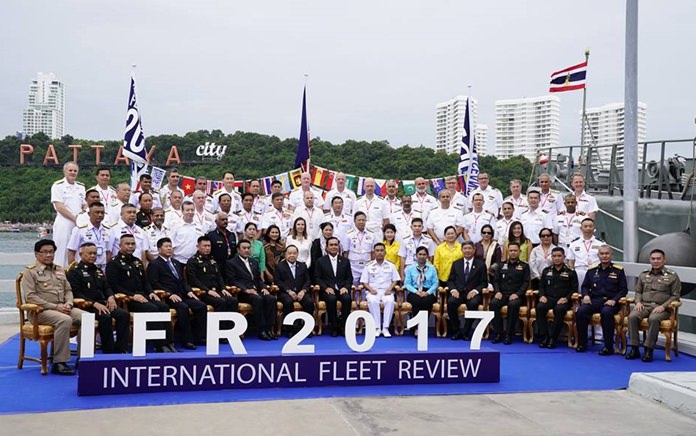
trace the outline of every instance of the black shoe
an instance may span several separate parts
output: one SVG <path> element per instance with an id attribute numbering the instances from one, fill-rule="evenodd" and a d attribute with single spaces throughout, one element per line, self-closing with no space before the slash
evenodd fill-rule
<path id="1" fill-rule="evenodd" d="M 286 338 L 292 338 L 295 334 L 295 332 L 293 331 L 287 330 L 285 333 Z"/>
<path id="2" fill-rule="evenodd" d="M 546 343 L 546 348 L 551 349 L 555 349 L 557 346 L 556 341 L 553 339 L 549 339 Z"/>
<path id="3" fill-rule="evenodd" d="M 59 362 L 61 363 L 54 363 L 51 368 L 51 373 L 53 374 L 71 376 L 76 374 L 76 373 L 75 369 L 71 368 L 67 363 Z"/>
<path id="4" fill-rule="evenodd" d="M 644 355 L 642 359 L 643 362 L 652 362 L 653 358 L 653 349 L 651 348 L 645 347 L 645 351 Z"/>
<path id="5" fill-rule="evenodd" d="M 461 332 L 457 330 L 452 335 L 451 333 L 450 339 L 453 340 L 457 340 L 461 338 L 462 337 Z"/>
<path id="6" fill-rule="evenodd" d="M 578 345 L 576 348 L 576 352 L 580 353 L 584 352 L 588 351 L 587 350 L 586 346 L 582 345 Z"/>
<path id="7" fill-rule="evenodd" d="M 506 345 L 511 345 L 513 341 L 513 338 L 510 336 L 506 336 L 503 342 L 505 346 Z"/>
<path id="8" fill-rule="evenodd" d="M 267 334 L 272 340 L 278 340 L 278 335 L 273 331 L 268 331 Z"/>
<path id="9" fill-rule="evenodd" d="M 640 353 L 639 348 L 638 346 L 631 346 L 631 350 L 626 353 L 625 358 L 627 360 L 632 360 L 637 359 L 641 357 Z"/>
<path id="10" fill-rule="evenodd" d="M 187 342 L 183 344 L 182 347 L 189 350 L 194 350 L 196 349 L 196 345 L 194 343 L 190 342 Z"/>
<path id="11" fill-rule="evenodd" d="M 611 348 L 604 346 L 599 352 L 598 354 L 602 356 L 606 356 L 613 355 L 614 353 L 613 347 Z"/>
<path id="12" fill-rule="evenodd" d="M 165 351 L 166 352 L 178 353 L 179 351 L 175 346 L 173 343 L 168 343 L 170 344 L 167 344 L 162 347 Z"/>
<path id="13" fill-rule="evenodd" d="M 259 339 L 266 341 L 270 341 L 273 339 L 266 333 L 268 332 L 261 332 L 258 337 L 259 337 Z"/>
<path id="14" fill-rule="evenodd" d="M 467 341 L 471 341 L 471 334 L 468 332 L 464 332 L 462 335 L 462 340 Z"/>
<path id="15" fill-rule="evenodd" d="M 548 340 L 546 339 L 544 339 L 540 341 L 538 345 L 539 348 L 547 348 L 548 346 Z"/>
<path id="16" fill-rule="evenodd" d="M 503 339 L 501 335 L 498 334 L 493 338 L 492 343 L 495 344 L 500 343 Z"/>
<path id="17" fill-rule="evenodd" d="M 339 336 L 339 331 L 336 329 L 332 329 L 331 332 L 331 337 L 335 337 Z"/>

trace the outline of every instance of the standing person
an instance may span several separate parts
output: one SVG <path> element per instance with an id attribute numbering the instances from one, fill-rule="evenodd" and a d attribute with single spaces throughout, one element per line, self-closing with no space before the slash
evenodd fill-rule
<path id="1" fill-rule="evenodd" d="M 205 235 L 211 240 L 211 254 L 216 261 L 222 277 L 226 277 L 225 272 L 226 261 L 233 258 L 236 254 L 237 246 L 237 238 L 235 233 L 230 231 L 227 224 L 228 216 L 225 212 L 219 212 L 216 216 L 216 228 Z"/>
<path id="2" fill-rule="evenodd" d="M 111 247 L 106 251 L 110 251 L 112 257 L 119 251 L 120 239 L 123 234 L 128 234 L 133 235 L 136 241 L 136 249 L 133 255 L 142 261 L 147 265 L 148 259 L 149 246 L 148 239 L 144 230 L 135 224 L 136 216 L 136 208 L 130 204 L 126 204 L 121 209 L 119 222 L 110 229 L 110 234 L 109 238 L 111 242 Z"/>
<path id="3" fill-rule="evenodd" d="M 365 298 L 367 302 L 369 310 L 375 321 L 376 337 L 382 335 L 386 338 L 392 337 L 389 330 L 395 306 L 395 300 L 393 292 L 395 286 L 400 279 L 397 269 L 391 262 L 385 261 L 385 257 L 386 251 L 383 243 L 377 242 L 374 247 L 375 259 L 367 264 L 364 269 L 361 276 L 360 281 L 365 290 Z M 380 304 L 382 304 L 384 313 L 381 313 Z"/>
<path id="4" fill-rule="evenodd" d="M 451 176 L 446 179 L 446 187 L 451 195 L 451 199 L 450 203 L 452 207 L 461 211 L 462 216 L 470 211 L 471 207 L 467 198 L 462 193 L 457 190 L 458 185 L 457 176 Z"/>
<path id="5" fill-rule="evenodd" d="M 157 191 L 152 188 L 152 177 L 148 174 L 141 174 L 139 178 L 139 189 L 133 192 L 132 193 L 128 201 L 129 203 L 134 204 L 138 204 L 141 194 L 150 194 L 152 197 L 152 207 L 161 207 L 160 195 Z"/>
<path id="6" fill-rule="evenodd" d="M 240 238 L 244 238 L 246 225 L 249 223 L 253 223 L 257 229 L 261 226 L 263 216 L 254 211 L 253 204 L 254 196 L 250 193 L 244 193 L 242 196 L 242 209 L 236 214 L 238 218 L 237 221 L 237 227 L 236 232 Z M 261 234 L 257 234 L 257 238 Z"/>
<path id="7" fill-rule="evenodd" d="M 294 302 L 299 303 L 305 313 L 313 316 L 314 312 L 314 304 L 311 297 L 310 288 L 310 284 L 311 278 L 306 264 L 297 260 L 298 251 L 296 246 L 291 245 L 285 248 L 285 259 L 277 265 L 275 282 L 279 288 L 278 299 L 282 304 L 283 308 L 283 312 L 282 319 L 294 311 Z M 286 328 L 283 323 L 286 336 L 291 337 L 299 332 L 303 323 L 297 321 L 292 327 Z"/>
<path id="8" fill-rule="evenodd" d="M 572 194 L 566 194 L 564 202 L 565 206 L 565 210 L 558 213 L 553 219 L 553 230 L 555 243 L 567 250 L 571 242 L 581 237 L 582 233 L 581 227 L 582 221 L 586 218 L 585 214 L 576 210 L 576 197 Z"/>
<path id="9" fill-rule="evenodd" d="M 497 189 L 489 185 L 489 175 L 485 172 L 481 172 L 478 176 L 479 187 L 474 190 L 471 195 L 473 201 L 473 196 L 479 193 L 482 194 L 484 200 L 483 209 L 489 213 L 495 218 L 499 217 L 499 212 L 503 202 L 502 193 Z"/>
<path id="10" fill-rule="evenodd" d="M 478 306 L 482 303 L 482 291 L 488 284 L 488 275 L 486 265 L 482 260 L 475 258 L 475 247 L 473 241 L 463 241 L 462 246 L 462 257 L 453 263 L 447 282 L 449 290 L 447 304 L 450 338 L 454 340 L 461 338 L 465 340 L 470 340 L 470 335 L 473 324 L 473 319 L 467 319 L 462 330 L 457 308 L 462 304 L 466 304 L 466 310 L 478 310 Z"/>
<path id="11" fill-rule="evenodd" d="M 416 217 L 411 220 L 411 235 L 405 238 L 401 244 L 399 255 L 401 259 L 400 264 L 400 275 L 404 276 L 405 268 L 417 262 L 417 247 L 423 247 L 427 248 L 429 254 L 431 254 L 429 259 L 431 262 L 437 246 L 429 236 L 423 233 L 423 221 L 420 217 Z M 402 205 L 404 204 L 402 199 Z"/>
<path id="12" fill-rule="evenodd" d="M 551 189 L 551 179 L 550 175 L 546 173 L 542 173 L 538 178 L 538 182 L 540 189 L 540 208 L 545 212 L 553 216 L 562 211 L 563 209 L 563 199 L 558 191 Z"/>
<path id="13" fill-rule="evenodd" d="M 284 198 L 282 193 L 273 193 L 269 201 L 271 208 L 267 208 L 262 217 L 260 228 L 262 232 L 267 233 L 270 226 L 274 225 L 280 231 L 280 238 L 284 240 L 288 235 L 292 222 L 292 213 L 284 207 Z"/>
<path id="14" fill-rule="evenodd" d="M 289 196 L 289 208 L 294 211 L 297 208 L 299 208 L 306 204 L 304 200 L 306 193 L 313 193 L 313 206 L 320 208 L 323 206 L 324 202 L 321 191 L 311 186 L 311 175 L 307 172 L 303 172 L 300 177 L 300 186 L 292 191 Z"/>
<path id="15" fill-rule="evenodd" d="M 85 194 L 85 198 L 84 203 L 86 204 L 87 208 L 80 212 L 76 217 L 76 223 L 75 221 L 77 227 L 84 226 L 89 224 L 89 206 L 93 203 L 97 202 L 101 203 L 105 209 L 104 218 L 102 221 L 103 225 L 110 227 L 114 225 L 117 221 L 119 217 L 111 218 L 108 214 L 107 205 L 100 200 L 100 196 L 99 192 L 95 189 L 88 189 Z"/>
<path id="16" fill-rule="evenodd" d="M 343 255 L 349 259 L 354 279 L 353 283 L 357 285 L 362 275 L 362 272 L 365 266 L 372 258 L 374 245 L 378 242 L 375 234 L 366 228 L 366 214 L 360 210 L 354 213 L 354 223 L 355 227 L 349 231 L 340 246 L 344 251 Z"/>
<path id="17" fill-rule="evenodd" d="M 412 199 L 410 195 L 403 195 L 401 198 L 401 204 L 400 208 L 397 212 L 390 214 L 389 223 L 395 226 L 397 237 L 397 241 L 401 243 L 412 234 L 411 231 L 411 225 L 414 218 L 421 218 L 421 214 L 412 210 Z"/>
<path id="18" fill-rule="evenodd" d="M 415 178 L 416 193 L 412 196 L 413 204 L 413 210 L 418 213 L 425 222 L 431 210 L 438 206 L 437 200 L 431 195 L 427 193 L 427 188 L 428 182 L 422 177 Z"/>
<path id="19" fill-rule="evenodd" d="M 206 178 L 201 176 L 196 176 L 194 183 L 194 193 L 191 195 L 184 198 L 185 201 L 192 201 L 197 207 L 194 197 L 195 192 L 198 191 L 202 192 L 204 195 L 204 202 L 203 200 L 204 209 L 210 213 L 214 213 L 215 208 L 213 202 L 212 195 L 207 194 L 208 186 L 208 182 Z"/>
<path id="20" fill-rule="evenodd" d="M 416 250 L 416 262 L 408 266 L 405 271 L 404 286 L 408 292 L 406 297 L 408 302 L 412 305 L 412 312 L 415 317 L 420 311 L 425 310 L 430 313 L 433 305 L 437 300 L 437 294 L 439 282 L 436 268 L 428 261 L 429 255 L 427 247 L 419 246 Z M 411 332 L 416 336 L 420 333 L 412 327 Z M 427 335 L 427 332 L 422 333 Z"/>
<path id="21" fill-rule="evenodd" d="M 540 245 L 533 248 L 531 252 L 529 261 L 531 277 L 531 289 L 538 290 L 543 270 L 552 264 L 552 253 L 555 246 L 552 240 L 553 232 L 548 228 L 542 228 L 538 234 L 541 241 Z"/>
<path id="22" fill-rule="evenodd" d="M 74 227 L 68 245 L 68 264 L 72 264 L 75 261 L 80 261 L 80 257 L 79 252 L 82 245 L 87 242 L 95 244 L 96 260 L 96 265 L 103 271 L 111 257 L 110 249 L 111 251 L 110 229 L 102 224 L 104 213 L 104 205 L 100 202 L 94 202 L 89 207 L 89 223 L 83 226 Z"/>
<path id="23" fill-rule="evenodd" d="M 121 211 L 123 207 L 128 204 L 133 204 L 135 207 L 138 203 L 129 203 L 131 194 L 131 189 L 129 183 L 118 183 L 116 191 L 116 196 L 111 199 L 111 203 L 104 206 L 107 208 L 107 213 L 112 217 L 120 217 Z"/>
<path id="24" fill-rule="evenodd" d="M 436 244 L 440 244 L 444 239 L 444 228 L 451 226 L 458 228 L 463 226 L 463 221 L 462 212 L 458 209 L 451 207 L 451 195 L 448 189 L 442 189 L 439 193 L 440 206 L 431 210 L 425 223 L 429 236 L 434 240 Z"/>
<path id="25" fill-rule="evenodd" d="M 231 199 L 231 210 L 227 214 L 234 213 L 242 209 L 242 201 L 241 197 L 234 188 L 235 178 L 234 174 L 227 170 L 223 175 L 223 187 L 213 193 L 213 207 L 215 208 L 213 212 L 215 213 L 220 211 L 220 204 L 219 200 L 221 195 L 226 194 L 230 195 Z"/>
<path id="26" fill-rule="evenodd" d="M 101 340 L 102 352 L 105 354 L 126 353 L 128 345 L 130 316 L 126 310 L 118 308 L 113 294 L 102 268 L 94 264 L 98 257 L 97 252 L 97 246 L 92 242 L 84 242 L 79 249 L 80 262 L 68 272 L 67 277 L 75 298 L 81 298 L 91 304 L 87 310 L 95 315 Z M 114 333 L 118 339 L 114 342 Z"/>
<path id="27" fill-rule="evenodd" d="M 598 251 L 600 264 L 590 268 L 585 276 L 581 286 L 582 302 L 576 313 L 578 336 L 577 352 L 583 352 L 587 350 L 588 327 L 593 313 L 600 313 L 604 345 L 598 354 L 605 356 L 614 354 L 614 316 L 620 309 L 619 300 L 627 295 L 627 281 L 623 266 L 612 263 L 612 249 L 606 245 L 602 245 Z"/>
<path id="28" fill-rule="evenodd" d="M 493 239 L 493 228 L 489 225 L 483 225 L 481 232 L 481 240 L 475 244 L 475 257 L 483 261 L 488 272 L 488 282 L 492 284 L 494 273 L 494 266 L 501 262 L 502 256 L 502 250 L 499 244 Z"/>
<path id="29" fill-rule="evenodd" d="M 265 201 L 266 208 L 265 212 L 273 211 L 275 207 L 272 201 L 274 194 L 279 194 L 283 197 L 283 201 L 282 208 L 288 210 L 288 204 L 287 199 L 283 193 L 283 186 L 281 181 L 277 180 L 273 180 L 271 183 L 271 190 L 270 194 L 266 196 Z"/>
<path id="30" fill-rule="evenodd" d="M 577 202 L 577 210 L 586 214 L 590 218 L 594 220 L 599 209 L 596 199 L 592 195 L 585 193 L 585 178 L 581 174 L 577 173 L 571 177 L 571 182 Z"/>
<path id="31" fill-rule="evenodd" d="M 444 231 L 445 241 L 438 245 L 435 251 L 433 264 L 438 272 L 438 277 L 442 286 L 446 286 L 446 283 L 450 276 L 452 265 L 456 260 L 461 259 L 463 255 L 460 243 L 457 242 L 457 234 L 456 230 L 453 226 L 449 226 Z"/>
<path id="32" fill-rule="evenodd" d="M 484 197 L 482 193 L 476 193 L 471 196 L 471 202 L 473 206 L 473 210 L 465 215 L 463 218 L 462 235 L 465 240 L 471 240 L 475 243 L 480 240 L 482 227 L 486 224 L 496 227 L 496 217 L 490 212 L 484 209 Z"/>
<path id="33" fill-rule="evenodd" d="M 398 186 L 396 180 L 391 179 L 386 182 L 385 186 L 386 190 L 386 194 L 383 198 L 387 208 L 387 215 L 391 215 L 401 210 L 401 199 L 397 196 L 398 190 Z"/>
<path id="34" fill-rule="evenodd" d="M 149 193 L 143 193 L 139 195 L 138 203 L 133 203 L 139 205 L 136 215 L 136 224 L 143 229 L 148 226 L 152 223 L 152 216 L 153 202 L 152 204 L 153 196 Z"/>
<path id="35" fill-rule="evenodd" d="M 520 215 L 519 220 L 522 224 L 526 234 L 534 247 L 540 244 L 541 242 L 538 235 L 540 230 L 543 228 L 552 228 L 552 220 L 550 215 L 545 213 L 539 208 L 540 192 L 535 188 L 529 190 L 527 194 L 528 205 L 528 210 Z"/>
<path id="36" fill-rule="evenodd" d="M 365 191 L 365 195 L 356 201 L 354 208 L 355 212 L 359 211 L 364 213 L 366 217 L 366 228 L 374 234 L 377 241 L 381 241 L 383 236 L 382 231 L 383 226 L 388 224 L 390 212 L 387 203 L 375 194 L 376 185 L 374 179 L 370 178 L 366 178 L 363 184 Z"/>
<path id="37" fill-rule="evenodd" d="M 399 255 L 400 249 L 400 244 L 396 238 L 396 229 L 394 225 L 390 223 L 385 226 L 383 230 L 384 238 L 383 244 L 384 243 L 386 252 L 385 259 L 393 263 L 397 269 L 397 271 L 401 271 L 400 259 Z"/>
<path id="38" fill-rule="evenodd" d="M 281 234 L 278 226 L 272 224 L 267 228 L 263 237 L 264 239 L 264 248 L 266 263 L 266 275 L 270 283 L 273 282 L 276 276 L 275 271 L 276 267 L 284 258 L 284 254 L 286 246 L 284 242 L 281 238 Z"/>
<path id="39" fill-rule="evenodd" d="M 681 290 L 681 282 L 676 272 L 665 268 L 666 258 L 664 251 L 660 249 L 653 249 L 650 254 L 650 260 L 651 268 L 640 273 L 635 290 L 635 305 L 628 317 L 628 325 L 631 349 L 626 355 L 627 360 L 640 358 L 639 347 L 640 343 L 639 328 L 642 319 L 648 318 L 648 331 L 645 337 L 643 362 L 651 362 L 653 358 L 653 353 L 659 332 L 661 321 L 669 318 L 670 314 L 667 309 L 672 302 L 679 301 Z"/>
<path id="40" fill-rule="evenodd" d="M 99 201 L 107 207 L 110 203 L 112 199 L 116 197 L 116 190 L 110 186 L 111 174 L 109 167 L 101 166 L 96 169 L 96 185 L 90 188 L 96 190 L 99 194 Z"/>
<path id="41" fill-rule="evenodd" d="M 501 247 L 507 240 L 509 233 L 509 229 L 512 223 L 518 219 L 514 217 L 515 209 L 513 203 L 509 201 L 504 201 L 501 209 L 502 217 L 496 221 L 494 238 Z"/>
<path id="42" fill-rule="evenodd" d="M 345 335 L 345 322 L 350 313 L 352 300 L 351 289 L 354 278 L 351 269 L 351 263 L 345 258 L 339 255 L 340 245 L 338 238 L 332 237 L 327 242 L 327 255 L 318 259 L 315 268 L 315 280 L 319 288 L 320 299 L 325 302 L 332 336 Z M 341 301 L 341 317 L 339 321 L 337 311 L 337 301 Z"/>
<path id="43" fill-rule="evenodd" d="M 590 268 L 600 263 L 599 253 L 599 249 L 603 242 L 594 237 L 594 233 L 595 229 L 594 222 L 591 218 L 585 218 L 581 224 L 581 228 L 583 236 L 571 242 L 566 254 L 568 265 L 576 271 L 578 275 L 578 280 L 582 285 L 585 275 Z"/>
<path id="44" fill-rule="evenodd" d="M 237 214 L 232 211 L 232 198 L 229 194 L 223 193 L 218 197 L 219 205 L 219 209 L 218 213 L 224 212 L 227 218 L 227 229 L 236 235 L 241 218 Z"/>
<path id="45" fill-rule="evenodd" d="M 180 174 L 176 168 L 172 168 L 168 176 L 166 185 L 160 189 L 159 198 L 160 196 L 160 202 L 162 206 L 165 210 L 171 206 L 171 201 L 170 197 L 172 192 L 177 191 L 180 178 Z M 183 202 L 183 195 L 182 200 Z"/>
<path id="46" fill-rule="evenodd" d="M 172 230 L 179 226 L 183 221 L 183 212 L 182 208 L 183 200 L 183 192 L 179 190 L 175 190 L 168 194 L 168 198 L 170 203 L 169 207 L 165 208 L 165 218 L 164 225 Z"/>
<path id="47" fill-rule="evenodd" d="M 519 218 L 522 213 L 527 211 L 529 206 L 527 201 L 527 197 L 522 192 L 522 181 L 518 179 L 514 179 L 509 182 L 509 187 L 511 195 L 505 198 L 503 202 L 509 202 L 513 204 L 514 208 L 514 217 Z"/>
<path id="48" fill-rule="evenodd" d="M 511 224 L 507 240 L 503 247 L 502 261 L 506 261 L 508 257 L 508 246 L 512 241 L 518 245 L 520 251 L 519 256 L 520 260 L 527 263 L 531 254 L 532 244 L 526 236 L 522 224 L 518 221 L 516 221 Z"/>
<path id="49" fill-rule="evenodd" d="M 62 375 L 75 375 L 75 369 L 69 366 L 70 356 L 70 331 L 72 326 L 80 327 L 81 317 L 85 312 L 79 309 L 74 308 L 72 291 L 63 268 L 53 262 L 56 252 L 56 243 L 51 240 L 43 239 L 35 243 L 34 247 L 35 263 L 27 267 L 22 276 L 21 286 L 27 303 L 37 305 L 44 310 L 37 314 L 39 324 L 49 325 L 53 327 L 53 355 L 51 373 Z M 72 167 L 67 171 L 73 171 Z"/>
<path id="50" fill-rule="evenodd" d="M 171 235 L 171 241 L 174 249 L 173 256 L 177 261 L 184 265 L 196 252 L 196 246 L 198 238 L 204 235 L 204 229 L 199 223 L 194 221 L 195 210 L 192 202 L 187 201 L 182 205 L 183 215 L 183 221 L 179 226 L 174 228 Z"/>
<path id="51" fill-rule="evenodd" d="M 345 212 L 344 207 L 344 200 L 339 196 L 334 196 L 331 202 L 331 210 L 324 215 L 323 223 L 332 223 L 334 235 L 340 240 L 343 240 L 348 231 L 352 229 L 353 225 L 353 219 L 351 215 Z"/>
<path id="52" fill-rule="evenodd" d="M 494 312 L 493 325 L 495 336 L 492 342 L 499 343 L 502 339 L 505 345 L 510 345 L 513 341 L 519 317 L 519 311 L 524 302 L 525 294 L 528 288 L 530 277 L 529 266 L 524 262 L 520 260 L 520 245 L 516 242 L 508 241 L 508 258 L 496 271 L 494 282 L 494 295 L 490 303 L 490 310 Z M 503 329 L 503 321 L 501 310 L 507 304 L 507 329 Z"/>
<path id="53" fill-rule="evenodd" d="M 539 286 L 539 301 L 537 305 L 537 321 L 540 340 L 539 347 L 554 349 L 564 323 L 565 316 L 572 304 L 572 294 L 578 291 L 577 273 L 565 264 L 565 250 L 560 247 L 554 247 L 551 254 L 552 264 L 542 270 Z M 554 316 L 550 335 L 549 335 L 546 315 L 549 310 L 553 310 Z"/>
<path id="54" fill-rule="evenodd" d="M 328 192 L 324 206 L 324 211 L 329 212 L 333 207 L 333 201 L 335 197 L 340 197 L 343 201 L 343 211 L 346 215 L 351 216 L 353 212 L 353 207 L 357 199 L 356 194 L 351 190 L 346 187 L 347 178 L 345 174 L 339 171 L 335 176 L 334 181 L 336 187 Z"/>
<path id="55" fill-rule="evenodd" d="M 306 222 L 304 218 L 298 217 L 294 221 L 288 237 L 286 240 L 286 246 L 293 245 L 298 248 L 298 260 L 305 263 L 310 268 L 312 261 L 311 256 L 311 250 L 312 240 L 309 239 L 306 227 Z"/>
<path id="56" fill-rule="evenodd" d="M 252 194 L 253 200 L 252 210 L 256 213 L 262 217 L 266 210 L 266 205 L 265 200 L 260 194 L 260 184 L 259 180 L 251 180 L 249 183 L 248 192 Z"/>
<path id="57" fill-rule="evenodd" d="M 85 188 L 83 183 L 76 181 L 79 170 L 77 163 L 71 161 L 64 164 L 63 169 L 63 178 L 53 183 L 51 190 L 51 202 L 56 213 L 56 217 L 53 226 L 53 239 L 56 245 L 55 256 L 51 261 L 62 266 L 67 266 L 68 243 L 72 232 L 76 225 L 77 215 L 82 211 L 85 194 Z"/>
<path id="58" fill-rule="evenodd" d="M 206 233 L 215 228 L 215 215 L 207 210 L 206 209 L 206 199 L 207 197 L 204 191 L 196 190 L 192 195 L 194 207 L 194 221 L 202 228 L 204 233 Z"/>
<path id="59" fill-rule="evenodd" d="M 148 240 L 148 258 L 151 260 L 157 257 L 158 253 L 156 246 L 158 240 L 164 237 L 170 237 L 171 231 L 168 227 L 164 225 L 165 215 L 164 210 L 160 207 L 158 208 L 153 208 L 152 213 L 152 224 L 151 224 L 143 229 Z"/>
<path id="60" fill-rule="evenodd" d="M 310 240 L 316 239 L 320 234 L 320 226 L 324 219 L 323 210 L 315 205 L 315 197 L 313 191 L 305 191 L 303 199 L 304 202 L 302 206 L 297 206 L 293 212 L 291 220 L 294 222 L 299 218 L 303 218 L 305 220 L 307 233 Z"/>

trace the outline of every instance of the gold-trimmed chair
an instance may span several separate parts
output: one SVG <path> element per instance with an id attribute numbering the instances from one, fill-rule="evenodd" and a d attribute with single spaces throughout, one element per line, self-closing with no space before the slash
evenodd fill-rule
<path id="1" fill-rule="evenodd" d="M 672 349 L 676 358 L 679 356 L 678 338 L 679 324 L 679 308 L 682 304 L 681 301 L 673 301 L 668 305 L 667 310 L 669 314 L 669 318 L 660 322 L 659 333 L 664 336 L 665 344 L 665 360 L 669 362 L 672 360 Z M 628 315 L 631 311 L 631 305 L 635 304 L 635 298 L 626 298 L 627 305 L 626 310 L 627 315 L 623 319 L 623 325 L 620 332 L 625 351 L 627 340 L 626 338 L 628 330 Z M 642 319 L 639 325 L 639 330 L 645 336 L 649 327 L 648 317 Z"/>
<path id="2" fill-rule="evenodd" d="M 534 323 L 537 322 L 537 299 L 539 290 L 531 290 L 527 292 L 529 315 L 528 333 L 529 343 L 533 343 L 535 338 L 534 327 Z M 567 344 L 568 348 L 576 348 L 577 344 L 577 327 L 575 321 L 575 308 L 572 303 L 572 298 L 571 301 L 571 308 L 567 310 L 564 316 L 564 323 L 567 327 L 568 331 L 567 338 Z M 549 309 L 546 313 L 545 322 L 550 322 L 554 320 L 554 314 L 553 309 Z"/>

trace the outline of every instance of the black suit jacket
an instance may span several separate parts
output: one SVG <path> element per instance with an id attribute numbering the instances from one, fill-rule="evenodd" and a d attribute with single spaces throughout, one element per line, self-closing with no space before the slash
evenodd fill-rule
<path id="1" fill-rule="evenodd" d="M 248 259 L 253 276 L 249 272 L 244 263 L 237 254 L 234 258 L 227 260 L 225 272 L 227 284 L 238 287 L 242 290 L 253 289 L 261 291 L 264 287 L 260 277 L 260 272 L 258 262 L 250 256 Z"/>
<path id="2" fill-rule="evenodd" d="M 325 255 L 318 259 L 315 266 L 315 281 L 320 287 L 322 291 L 328 288 L 332 288 L 336 290 L 343 288 L 350 290 L 353 283 L 353 276 L 349 261 L 344 257 L 339 255 L 338 258 L 336 275 L 334 275 L 333 270 L 329 256 Z"/>
<path id="3" fill-rule="evenodd" d="M 153 290 L 164 290 L 172 294 L 175 294 L 182 298 L 187 297 L 187 294 L 192 291 L 191 287 L 185 282 L 184 278 L 183 265 L 172 257 L 171 260 L 178 274 L 179 278 L 175 277 L 164 259 L 160 255 L 157 258 L 148 264 L 147 271 L 147 276 Z"/>
<path id="4" fill-rule="evenodd" d="M 453 263 L 447 285 L 450 290 L 456 290 L 465 295 L 467 293 L 472 290 L 476 290 L 480 293 L 484 287 L 486 287 L 488 283 L 487 267 L 484 261 L 475 258 L 470 261 L 470 271 L 466 280 L 464 276 L 465 260 L 462 258 Z"/>
<path id="5" fill-rule="evenodd" d="M 281 292 L 293 291 L 298 292 L 302 290 L 310 291 L 310 277 L 307 266 L 304 262 L 296 261 L 296 273 L 294 278 L 287 260 L 283 260 L 276 266 L 274 283 L 275 282 Z"/>

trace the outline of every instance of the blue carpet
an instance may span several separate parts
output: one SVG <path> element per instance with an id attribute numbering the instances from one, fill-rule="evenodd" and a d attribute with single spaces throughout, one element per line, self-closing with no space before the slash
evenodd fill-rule
<path id="1" fill-rule="evenodd" d="M 41 376 L 39 364 L 25 362 L 23 371 L 16 368 L 19 340 L 15 336 L 0 346 L 0 414 L 33 413 L 88 409 L 219 402 L 298 399 L 355 396 L 482 394 L 557 391 L 608 390 L 627 388 L 631 372 L 696 371 L 696 358 L 682 354 L 670 363 L 664 361 L 664 352 L 656 349 L 654 362 L 647 364 L 637 361 L 627 361 L 621 356 L 600 357 L 596 353 L 601 348 L 598 344 L 589 353 L 579 354 L 564 347 L 553 350 L 540 349 L 535 345 L 517 343 L 507 346 L 483 341 L 482 347 L 501 351 L 501 379 L 499 383 L 483 384 L 478 383 L 462 384 L 370 386 L 237 390 L 162 393 L 81 397 L 77 395 L 77 377 L 66 377 L 51 375 Z M 412 337 L 394 337 L 390 339 L 379 338 L 371 352 L 416 351 L 416 339 Z M 320 336 L 302 342 L 315 344 L 317 351 L 352 353 L 345 344 L 344 339 Z M 268 342 L 247 338 L 244 342 L 249 354 L 279 354 L 285 340 Z M 468 342 L 429 338 L 430 351 L 450 351 L 470 346 Z M 39 355 L 37 343 L 28 343 L 27 355 L 35 356 Z M 221 346 L 221 353 L 231 353 L 228 348 Z M 203 348 L 186 353 L 204 353 Z"/>

